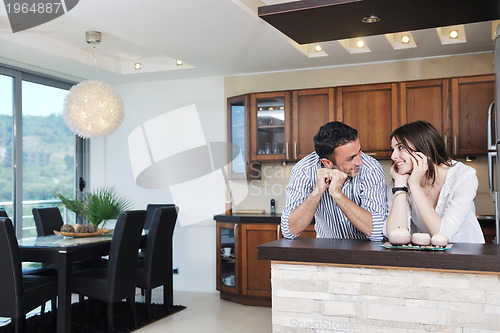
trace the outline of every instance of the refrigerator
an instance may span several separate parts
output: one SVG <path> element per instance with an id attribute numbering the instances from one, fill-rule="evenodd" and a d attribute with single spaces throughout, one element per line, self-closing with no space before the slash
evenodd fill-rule
<path id="1" fill-rule="evenodd" d="M 499 225 L 500 218 L 499 211 L 500 213 L 499 191 L 500 187 L 499 178 L 500 166 L 497 159 L 500 155 L 500 120 L 499 109 L 497 106 L 499 103 L 492 102 L 488 111 L 488 155 L 488 177 L 490 193 L 492 195 L 495 207 L 495 216 L 496 236 L 494 240 L 494 244 L 500 244 L 500 234 Z M 500 74 L 500 25 L 497 25 L 494 47 L 494 58 L 496 77 L 496 82 L 495 101 L 498 101 L 500 97 L 500 84 L 499 80 Z"/>

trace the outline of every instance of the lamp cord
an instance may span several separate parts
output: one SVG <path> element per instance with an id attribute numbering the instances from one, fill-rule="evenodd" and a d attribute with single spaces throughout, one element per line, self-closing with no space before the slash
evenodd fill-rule
<path id="1" fill-rule="evenodd" d="M 93 80 L 96 80 L 97 69 L 96 66 L 96 59 L 95 55 L 96 45 L 94 45 L 87 59 L 87 63 L 89 63 L 89 59 L 91 55 L 92 57 L 92 63 L 94 71 Z"/>

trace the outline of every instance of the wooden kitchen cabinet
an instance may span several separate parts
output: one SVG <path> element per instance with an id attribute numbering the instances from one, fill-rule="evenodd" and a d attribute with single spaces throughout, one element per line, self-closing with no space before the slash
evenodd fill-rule
<path id="1" fill-rule="evenodd" d="M 432 124 L 442 136 L 445 142 L 449 145 L 450 131 L 449 92 L 449 79 L 437 79 L 433 80 L 424 80 L 404 82 L 399 83 L 400 93 L 399 124 L 404 124 L 420 120 L 426 121 Z"/>
<path id="2" fill-rule="evenodd" d="M 483 76 L 460 77 L 451 79 L 451 122 L 452 126 L 451 131 L 451 154 L 457 156 L 463 156 L 479 154 L 487 154 L 487 129 L 488 108 L 495 98 L 495 75 L 481 75 Z"/>
<path id="3" fill-rule="evenodd" d="M 391 153 L 389 136 L 398 125 L 397 118 L 397 83 L 386 83 L 384 84 L 376 84 L 341 87 L 336 88 L 336 120 L 341 121 L 358 130 L 358 135 L 364 152 L 377 158 L 385 158 L 390 157 Z"/>
<path id="4" fill-rule="evenodd" d="M 273 92 L 250 94 L 250 125 L 251 131 L 250 135 L 251 141 L 251 160 L 260 162 L 281 161 L 290 159 L 291 123 L 290 93 L 287 90 L 282 92 Z"/>
<path id="5" fill-rule="evenodd" d="M 423 80 L 400 83 L 400 110 L 399 123 L 404 124 L 419 120 L 424 120 L 433 124 L 442 136 L 449 151 L 454 156 L 463 156 L 487 153 L 487 130 L 486 132 L 488 110 L 489 106 L 494 99 L 495 93 L 495 75 L 483 75 L 481 76 L 461 77 L 446 79 Z"/>
<path id="6" fill-rule="evenodd" d="M 251 156 L 252 161 L 270 162 L 275 161 L 297 161 L 314 151 L 313 138 L 321 126 L 334 119 L 334 88 L 320 88 L 318 89 L 307 89 L 290 92 L 275 92 L 251 94 L 250 107 L 252 111 L 250 122 L 251 131 L 250 135 L 252 151 Z"/>
<path id="7" fill-rule="evenodd" d="M 271 261 L 257 260 L 257 246 L 282 238 L 279 223 L 234 223 L 217 221 L 217 288 L 220 292 L 220 298 L 246 305 L 271 306 Z M 310 225 L 299 237 L 315 237 L 314 225 Z M 231 255 L 226 255 L 223 251 L 223 247 L 231 247 Z"/>
<path id="8" fill-rule="evenodd" d="M 293 160 L 299 160 L 314 151 L 314 147 L 313 138 L 316 134 L 321 126 L 334 119 L 334 88 L 320 88 L 316 89 L 297 90 L 292 92 L 292 130 L 293 138 L 291 155 Z"/>
<path id="9" fill-rule="evenodd" d="M 249 113 L 249 94 L 232 97 L 227 99 L 227 141 L 229 144 L 227 151 L 228 171 L 228 179 L 260 179 L 260 173 L 261 167 L 260 163 L 251 160 L 250 146 Z"/>

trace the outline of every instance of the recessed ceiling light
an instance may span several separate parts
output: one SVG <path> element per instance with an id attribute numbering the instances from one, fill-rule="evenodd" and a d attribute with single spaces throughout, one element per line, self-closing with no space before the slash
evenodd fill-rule
<path id="1" fill-rule="evenodd" d="M 317 44 L 315 46 L 315 51 L 317 52 L 321 52 L 322 50 L 322 49 L 321 45 Z"/>
<path id="2" fill-rule="evenodd" d="M 407 35 L 403 35 L 401 38 L 401 42 L 404 44 L 408 44 L 410 41 L 410 37 Z"/>
<path id="3" fill-rule="evenodd" d="M 140 70 L 141 68 L 142 67 L 140 62 L 136 62 L 138 63 L 135 63 L 134 67 L 136 70 Z"/>
<path id="4" fill-rule="evenodd" d="M 365 42 L 362 40 L 358 40 L 356 44 L 358 48 L 363 48 L 365 46 Z"/>
<path id="5" fill-rule="evenodd" d="M 177 60 L 176 61 L 176 65 L 179 66 L 183 65 L 183 61 L 179 59 Z"/>
<path id="6" fill-rule="evenodd" d="M 364 23 L 370 24 L 371 23 L 376 23 L 380 21 L 381 20 L 378 16 L 374 15 L 372 15 L 364 17 L 361 21 Z"/>
<path id="7" fill-rule="evenodd" d="M 458 30 L 451 30 L 449 33 L 449 37 L 453 39 L 454 39 L 458 38 L 459 32 L 458 34 Z"/>

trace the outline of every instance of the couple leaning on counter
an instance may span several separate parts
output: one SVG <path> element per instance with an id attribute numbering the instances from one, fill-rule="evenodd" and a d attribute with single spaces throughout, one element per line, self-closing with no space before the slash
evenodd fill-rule
<path id="1" fill-rule="evenodd" d="M 429 122 L 417 121 L 398 127 L 390 136 L 393 163 L 390 170 L 391 182 L 388 201 L 386 182 L 383 169 L 379 162 L 361 151 L 361 144 L 356 130 L 340 122 L 331 122 L 322 126 L 314 138 L 315 151 L 298 162 L 293 168 L 287 190 L 286 204 L 281 217 L 281 227 L 284 237 L 293 239 L 306 229 L 314 217 L 317 237 L 327 238 L 366 239 L 378 241 L 395 228 L 406 228 L 412 233 L 428 233 L 432 236 L 438 233 L 446 235 L 451 242 L 474 243 L 484 243 L 484 237 L 475 213 L 474 199 L 478 185 L 475 169 L 451 158 L 439 133 Z"/>

